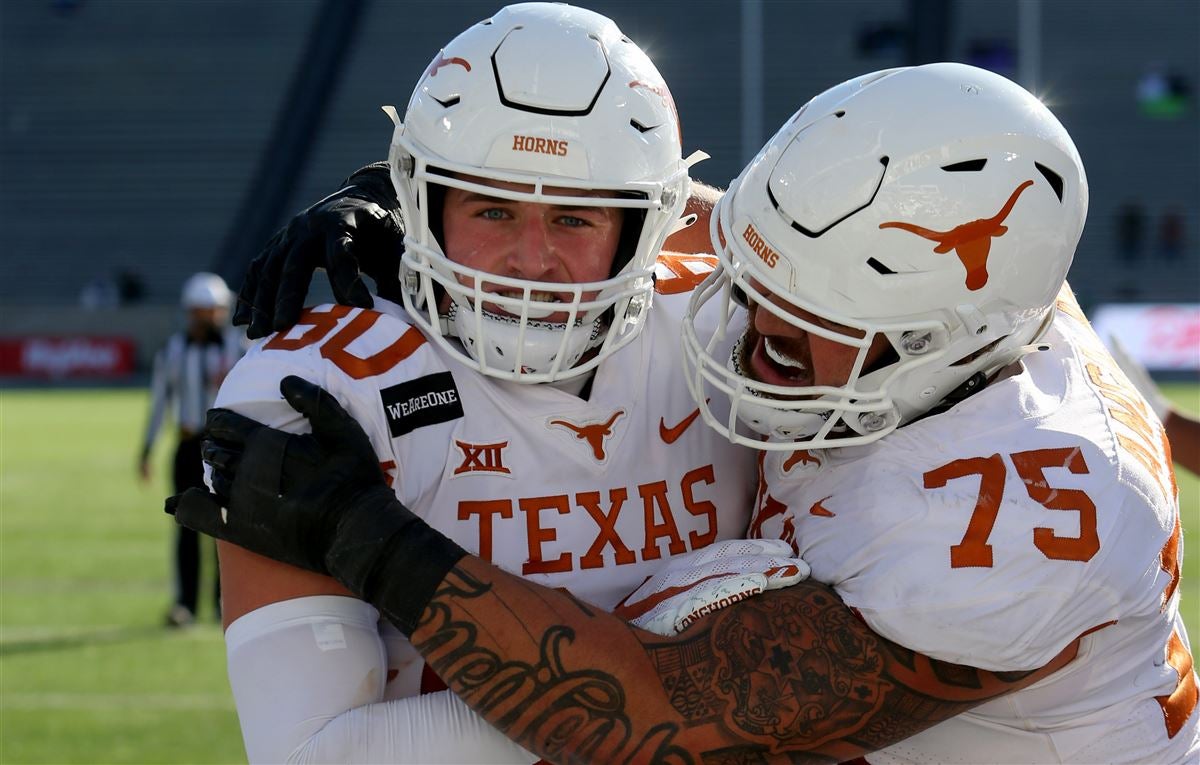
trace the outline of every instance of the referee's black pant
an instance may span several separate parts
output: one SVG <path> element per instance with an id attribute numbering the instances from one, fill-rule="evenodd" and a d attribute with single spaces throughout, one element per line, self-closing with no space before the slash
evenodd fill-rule
<path id="1" fill-rule="evenodd" d="M 197 612 L 200 584 L 201 554 L 201 534 L 176 523 L 175 570 L 175 603 L 187 609 L 193 614 Z M 202 459 L 200 450 L 202 437 L 197 435 L 190 437 L 181 437 L 175 453 L 173 472 L 174 489 L 177 494 L 194 487 L 204 488 Z M 220 613 L 220 581 L 214 570 L 214 602 L 216 613 Z"/>

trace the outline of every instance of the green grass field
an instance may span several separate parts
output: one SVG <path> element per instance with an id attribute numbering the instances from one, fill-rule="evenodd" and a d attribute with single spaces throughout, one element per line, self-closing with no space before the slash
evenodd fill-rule
<path id="1" fill-rule="evenodd" d="M 169 490 L 170 443 L 159 443 L 155 481 L 144 487 L 136 475 L 136 458 L 146 417 L 147 399 L 141 391 L 0 391 L 0 763 L 208 763 L 245 761 L 226 675 L 221 631 L 209 614 L 202 625 L 179 633 L 160 626 L 171 599 L 169 569 L 173 522 L 162 511 L 162 500 Z"/>
<path id="2" fill-rule="evenodd" d="M 168 443 L 157 449 L 157 477 L 147 488 L 136 479 L 135 458 L 146 413 L 145 394 L 130 390 L 4 391 L 0 391 L 0 763 L 209 763 L 245 761 L 227 682 L 221 633 L 208 613 L 204 624 L 178 633 L 159 626 L 170 600 L 168 571 L 172 521 L 161 512 L 162 499 L 168 492 Z M 1184 608 L 1193 641 L 1200 635 L 1200 551 L 1193 550 L 1186 562 L 1182 588 Z M 1186 540 L 1192 547 L 1200 534 L 1200 479 L 1179 470 Z M 1170 386 L 1167 393 L 1194 412 L 1200 399 L 1200 386 Z"/>

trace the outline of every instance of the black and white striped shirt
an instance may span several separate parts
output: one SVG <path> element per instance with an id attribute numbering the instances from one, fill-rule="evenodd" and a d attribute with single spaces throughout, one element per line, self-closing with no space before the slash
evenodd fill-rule
<path id="1" fill-rule="evenodd" d="M 182 433 L 197 434 L 203 429 L 207 410 L 213 405 L 218 390 L 227 373 L 245 351 L 241 331 L 229 327 L 222 334 L 200 341 L 191 339 L 185 331 L 173 334 L 155 357 L 151 385 L 151 412 L 143 444 L 143 454 L 149 453 L 169 409 L 173 407 L 173 415 Z"/>

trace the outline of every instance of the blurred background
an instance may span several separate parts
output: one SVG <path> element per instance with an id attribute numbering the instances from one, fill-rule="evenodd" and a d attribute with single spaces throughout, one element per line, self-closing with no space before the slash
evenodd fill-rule
<path id="1" fill-rule="evenodd" d="M 184 322 L 179 288 L 194 271 L 215 271 L 236 291 L 247 262 L 292 213 L 329 193 L 357 166 L 385 158 L 392 127 L 379 105 L 404 106 L 415 81 L 445 41 L 498 8 L 498 2 L 351 0 L 5 0 L 0 3 L 0 572 L 0 762 L 229 762 L 244 758 L 224 675 L 223 647 L 210 605 L 202 601 L 196 628 L 164 631 L 162 615 L 170 604 L 171 523 L 159 510 L 169 484 L 171 437 L 155 446 L 150 484 L 138 484 L 136 467 L 150 405 L 145 391 L 153 355 Z M 683 122 L 685 152 L 700 148 L 712 155 L 694 174 L 723 187 L 783 121 L 812 95 L 851 76 L 877 69 L 940 60 L 964 61 L 1005 74 L 1040 95 L 1072 133 L 1088 170 L 1091 213 L 1069 280 L 1101 331 L 1123 334 L 1185 412 L 1200 413 L 1200 4 L 1194 0 L 914 0 L 594 1 L 585 5 L 610 16 L 651 55 L 670 84 Z M 1194 477 L 1180 470 L 1185 529 L 1200 534 L 1200 499 Z M 1193 638 L 1198 634 L 1197 554 L 1185 566 L 1184 598 Z"/>

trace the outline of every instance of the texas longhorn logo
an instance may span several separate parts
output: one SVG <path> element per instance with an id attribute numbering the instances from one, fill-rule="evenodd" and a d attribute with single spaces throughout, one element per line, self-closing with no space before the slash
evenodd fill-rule
<path id="1" fill-rule="evenodd" d="M 786 458 L 781 467 L 781 471 L 784 475 L 790 473 L 795 466 L 799 465 L 806 469 L 810 469 L 806 466 L 815 465 L 815 468 L 820 468 L 822 464 L 822 459 L 806 450 L 798 450 L 793 452 Z"/>
<path id="2" fill-rule="evenodd" d="M 617 410 L 606 422 L 598 423 L 588 423 L 580 426 L 562 419 L 551 420 L 548 424 L 562 426 L 575 433 L 578 439 L 586 441 L 592 449 L 593 455 L 596 460 L 602 462 L 606 460 L 605 448 L 605 439 L 612 435 L 612 426 L 618 418 L 624 414 L 624 410 Z"/>
<path id="3" fill-rule="evenodd" d="M 663 104 L 669 108 L 675 119 L 677 127 L 677 135 L 681 142 L 681 124 L 676 106 L 671 93 L 664 83 L 660 84 L 656 84 L 639 80 L 633 80 L 628 85 L 629 88 L 643 88 L 658 95 L 662 100 Z"/>
<path id="4" fill-rule="evenodd" d="M 972 291 L 982 288 L 988 281 L 987 264 L 992 238 L 1003 236 L 1009 229 L 1001 223 L 1008 217 L 1018 198 L 1026 188 L 1033 184 L 1033 180 L 1027 180 L 1015 189 L 999 212 L 990 218 L 978 219 L 960 225 L 946 232 L 936 231 L 900 221 L 881 222 L 879 229 L 898 228 L 939 243 L 934 249 L 934 253 L 946 253 L 953 249 L 967 271 L 965 286 Z"/>
<path id="5" fill-rule="evenodd" d="M 456 57 L 446 58 L 444 51 L 440 51 L 437 58 L 432 61 L 427 72 L 427 77 L 434 77 L 442 67 L 450 65 L 457 65 L 461 66 L 469 73 L 472 68 L 470 64 L 467 60 L 460 57 Z"/>

